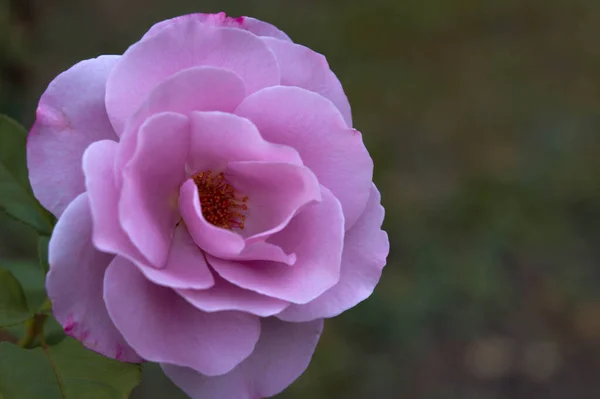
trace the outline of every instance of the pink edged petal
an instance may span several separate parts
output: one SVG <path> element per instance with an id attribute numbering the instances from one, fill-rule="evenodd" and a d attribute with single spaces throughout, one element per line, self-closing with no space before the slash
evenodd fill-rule
<path id="1" fill-rule="evenodd" d="M 49 258 L 50 270 L 47 276 L 46 284 L 47 292 L 53 306 L 53 313 L 58 322 L 64 327 L 65 333 L 79 340 L 87 347 L 106 356 L 129 362 L 138 362 L 142 360 L 126 342 L 109 317 L 102 297 L 104 273 L 114 256 L 97 251 L 92 244 L 92 221 L 87 193 L 80 195 L 70 203 L 55 227 L 49 246 Z"/>
<path id="2" fill-rule="evenodd" d="M 175 227 L 180 218 L 177 205 L 178 189 L 185 179 L 185 164 L 189 143 L 189 119 L 182 115 L 168 112 L 152 116 L 141 126 L 135 154 L 123 171 L 123 186 L 119 206 L 119 216 L 123 228 L 139 251 L 156 267 L 163 267 L 166 262 Z"/>
<path id="3" fill-rule="evenodd" d="M 115 184 L 113 166 L 119 144 L 110 140 L 103 140 L 94 143 L 88 147 L 83 156 L 83 168 L 85 175 L 85 182 L 89 199 L 93 223 L 93 244 L 100 250 L 108 253 L 121 255 L 141 263 L 149 263 L 133 244 L 123 229 L 118 218 L 118 205 L 120 196 Z"/>
<path id="4" fill-rule="evenodd" d="M 193 399 L 260 399 L 278 394 L 295 381 L 307 368 L 320 337 L 323 327 L 323 320 L 318 320 L 306 323 L 286 323 L 273 318 L 266 318 L 261 321 L 261 336 L 253 354 L 229 373 L 221 376 L 209 377 L 196 373 L 193 369 L 163 364 L 162 368 L 167 376 L 188 395 Z"/>
<path id="5" fill-rule="evenodd" d="M 107 83 L 106 100 L 106 107 L 113 126 L 117 132 L 122 132 L 126 119 L 136 111 L 150 92 L 161 82 L 179 71 L 196 66 L 212 66 L 233 71 L 244 80 L 248 93 L 252 93 L 263 88 L 279 84 L 280 77 L 278 64 L 271 50 L 264 44 L 260 38 L 248 32 L 238 29 L 216 27 L 209 24 L 199 23 L 192 18 L 183 18 L 175 23 L 169 24 L 154 34 L 130 47 L 124 54 L 113 70 Z"/>
<path id="6" fill-rule="evenodd" d="M 27 148 L 27 158 L 30 180 L 34 194 L 41 204 L 58 218 L 67 206 L 74 198 L 85 190 L 81 161 L 85 149 L 93 142 L 105 139 L 117 139 L 110 123 L 104 105 L 105 87 L 108 75 L 120 56 L 102 56 L 97 58 L 80 62 L 60 75 L 51 83 L 41 98 L 36 115 L 36 121 L 28 137 Z"/>
<path id="7" fill-rule="evenodd" d="M 219 112 L 193 112 L 190 118 L 192 131 L 191 135 L 189 156 L 187 164 L 189 170 L 194 172 L 215 171 L 222 171 L 230 161 L 252 161 L 256 160 L 263 161 L 284 162 L 299 165 L 303 165 L 299 155 L 293 148 L 283 145 L 270 143 L 264 140 L 255 126 L 247 119 L 229 113 Z"/>
<path id="8" fill-rule="evenodd" d="M 160 22 L 151 27 L 149 31 L 143 36 L 142 41 L 154 35 L 166 27 L 170 25 L 184 22 L 188 20 L 194 21 L 197 23 L 205 23 L 216 26 L 235 28 L 246 30 L 258 36 L 269 37 L 273 37 L 282 40 L 292 41 L 284 32 L 270 24 L 250 17 L 229 17 L 223 12 L 219 13 L 211 14 L 195 13 L 181 16 Z"/>
<path id="9" fill-rule="evenodd" d="M 181 187 L 179 199 L 179 209 L 182 217 L 194 241 L 202 250 L 207 252 L 216 256 L 228 256 L 241 253 L 245 246 L 244 239 L 238 234 L 232 231 L 217 227 L 206 221 L 202 213 L 199 197 L 198 189 L 193 179 L 188 179 Z"/>
<path id="10" fill-rule="evenodd" d="M 328 189 L 322 187 L 323 199 L 320 203 L 308 206 L 292 219 L 284 230 L 270 238 L 269 242 L 279 246 L 287 253 L 294 253 L 298 256 L 295 263 L 292 267 L 280 263 L 255 261 L 251 262 L 236 262 L 207 255 L 208 262 L 221 277 L 238 286 L 265 295 L 294 303 L 303 304 L 316 298 L 339 281 L 344 232 L 344 222 L 342 210 L 339 202 Z"/>
<path id="11" fill-rule="evenodd" d="M 285 309 L 289 304 L 288 302 L 262 295 L 255 292 L 243 289 L 226 281 L 216 275 L 214 286 L 208 289 L 202 290 L 178 290 L 178 293 L 191 304 L 201 310 L 208 312 L 212 312 L 232 310 L 245 312 L 262 317 L 267 317 L 279 313 Z"/>
<path id="12" fill-rule="evenodd" d="M 258 317 L 239 312 L 224 312 L 208 313 L 200 311 L 188 303 L 171 289 L 158 286 L 147 280 L 132 263 L 121 257 L 115 257 L 106 272 L 104 283 L 104 299 L 110 316 L 127 341 L 141 356 L 150 361 L 172 364 L 191 368 L 206 375 L 220 375 L 230 371 L 252 353 L 260 334 L 260 323 Z"/>
<path id="13" fill-rule="evenodd" d="M 344 117 L 348 127 L 352 127 L 352 121 L 351 108 L 346 95 L 339 80 L 331 70 L 325 57 L 304 46 L 290 42 L 267 37 L 262 39 L 271 49 L 275 54 L 279 62 L 281 74 L 281 84 L 285 86 L 295 86 L 315 92 L 332 101 Z"/>
<path id="14" fill-rule="evenodd" d="M 385 212 L 380 203 L 380 193 L 373 184 L 366 209 L 352 229 L 346 233 L 342 258 L 341 274 L 339 283 L 311 302 L 304 305 L 291 305 L 277 317 L 285 321 L 302 322 L 322 318 L 333 317 L 356 305 L 370 296 L 379 281 L 389 250 L 389 242 L 387 234 L 381 227 Z"/>
<path id="15" fill-rule="evenodd" d="M 194 242 L 189 234 L 185 225 L 181 224 L 176 228 L 165 267 L 161 269 L 138 266 L 140 270 L 148 279 L 157 284 L 176 289 L 196 289 L 200 290 L 212 287 L 215 283 L 214 277 L 210 271 L 208 265 L 202 252 Z"/>
<path id="16" fill-rule="evenodd" d="M 361 135 L 358 131 L 348 128 L 341 114 L 332 102 L 318 94 L 296 87 L 279 86 L 265 89 L 246 98 L 236 111 L 236 114 L 250 119 L 256 126 L 267 141 L 288 145 L 294 148 L 299 152 L 304 164 L 315 173 L 322 185 L 330 189 L 340 202 L 344 211 L 346 230 L 350 229 L 362 213 L 368 199 L 372 179 L 373 163 L 362 141 Z"/>
<path id="17" fill-rule="evenodd" d="M 321 192 L 319 182 L 314 174 L 307 167 L 284 163 L 253 161 L 246 162 L 230 162 L 225 170 L 225 177 L 236 190 L 248 196 L 245 227 L 243 234 L 248 237 L 247 242 L 253 242 L 266 239 L 272 234 L 282 230 L 302 207 L 308 204 L 321 201 Z"/>

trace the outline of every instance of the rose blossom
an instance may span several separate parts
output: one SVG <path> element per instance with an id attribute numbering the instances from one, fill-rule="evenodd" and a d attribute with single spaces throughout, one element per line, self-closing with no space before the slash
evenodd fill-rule
<path id="1" fill-rule="evenodd" d="M 272 25 L 250 18 L 230 18 L 223 14 L 191 14 L 159 23 L 121 56 L 104 56 L 81 62 L 57 77 L 43 94 L 28 141 L 28 165 L 34 194 L 58 219 L 50 244 L 47 288 L 55 316 L 67 333 L 101 354 L 127 362 L 159 361 L 166 375 L 194 399 L 252 399 L 273 396 L 291 384 L 307 367 L 320 335 L 324 318 L 336 316 L 369 296 L 379 280 L 389 249 L 387 234 L 380 229 L 384 214 L 378 191 L 372 182 L 373 163 L 357 130 L 353 129 L 349 104 L 340 83 L 322 55 L 298 44 Z"/>

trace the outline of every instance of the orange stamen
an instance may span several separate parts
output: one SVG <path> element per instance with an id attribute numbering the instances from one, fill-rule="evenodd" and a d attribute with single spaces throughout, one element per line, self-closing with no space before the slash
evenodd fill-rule
<path id="1" fill-rule="evenodd" d="M 210 223 L 219 227 L 231 230 L 235 228 L 244 229 L 244 224 L 247 216 L 241 212 L 249 210 L 245 203 L 249 200 L 247 196 L 240 198 L 237 197 L 234 189 L 227 181 L 222 172 L 215 175 L 210 171 L 196 173 L 192 177 L 198 188 L 202 213 L 205 219 Z"/>

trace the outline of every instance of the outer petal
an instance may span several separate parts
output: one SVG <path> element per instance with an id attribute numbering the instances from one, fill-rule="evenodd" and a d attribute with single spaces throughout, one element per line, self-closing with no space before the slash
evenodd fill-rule
<path id="1" fill-rule="evenodd" d="M 165 267 L 161 269 L 146 267 L 138 265 L 141 272 L 150 280 L 157 284 L 167 287 L 185 289 L 195 289 L 202 290 L 212 287 L 215 283 L 213 276 L 209 269 L 208 265 L 202 252 L 192 239 L 185 225 L 181 224 L 175 230 L 173 241 L 170 248 L 168 258 Z"/>
<path id="2" fill-rule="evenodd" d="M 297 86 L 317 93 L 331 100 L 342 114 L 348 126 L 352 128 L 352 118 L 350 105 L 339 80 L 331 70 L 325 57 L 301 45 L 268 37 L 262 39 L 273 51 L 277 57 L 280 66 L 281 76 L 281 84 L 287 86 Z"/>
<path id="3" fill-rule="evenodd" d="M 283 231 L 271 237 L 270 242 L 279 246 L 288 253 L 296 253 L 297 257 L 296 263 L 291 267 L 280 263 L 270 262 L 234 262 L 207 255 L 207 260 L 219 275 L 234 284 L 246 289 L 294 303 L 306 303 L 316 298 L 339 281 L 340 266 L 343 243 L 343 216 L 340 204 L 330 191 L 322 187 L 323 202 L 304 208 Z"/>
<path id="4" fill-rule="evenodd" d="M 300 88 L 279 86 L 266 89 L 247 97 L 235 113 L 249 119 L 256 125 L 264 138 L 272 142 L 289 145 L 298 151 L 305 165 L 315 173 L 321 184 L 330 189 L 339 200 L 344 211 L 346 231 L 352 227 L 364 209 L 368 198 L 372 179 L 373 163 L 362 141 L 361 135 L 358 131 L 347 128 L 342 116 L 332 102 L 317 94 Z"/>
<path id="5" fill-rule="evenodd" d="M 104 139 L 117 139 L 106 114 L 104 102 L 106 79 L 120 56 L 103 56 L 98 58 L 80 62 L 56 78 L 42 96 L 37 110 L 36 121 L 28 137 L 27 156 L 29 175 L 34 194 L 43 206 L 59 217 L 70 202 L 78 195 L 84 191 L 84 180 L 81 164 L 83 152 L 93 142 Z"/>
<path id="6" fill-rule="evenodd" d="M 152 36 L 168 26 L 184 22 L 190 20 L 199 23 L 204 23 L 216 26 L 235 28 L 246 30 L 258 36 L 268 37 L 272 37 L 283 40 L 290 41 L 292 40 L 283 32 L 271 24 L 249 17 L 236 17 L 238 18 L 229 17 L 223 12 L 215 14 L 206 14 L 198 13 L 181 16 L 160 22 L 151 27 L 149 31 L 143 36 L 142 41 Z"/>
<path id="7" fill-rule="evenodd" d="M 285 323 L 273 318 L 262 319 L 262 331 L 260 339 L 252 355 L 228 374 L 216 377 L 209 377 L 199 374 L 188 368 L 162 364 L 165 374 L 188 395 L 194 399 L 258 399 L 275 395 L 284 390 L 304 372 L 309 363 L 319 339 L 323 326 L 323 320 L 318 320 L 306 323 Z"/>
<path id="8" fill-rule="evenodd" d="M 64 328 L 66 333 L 81 341 L 85 346 L 106 356 L 129 362 L 138 362 L 142 360 L 125 341 L 111 321 L 102 298 L 104 272 L 114 256 L 97 251 L 92 244 L 92 221 L 87 194 L 83 193 L 73 200 L 57 223 L 49 245 L 49 256 L 50 270 L 47 276 L 46 287 L 53 306 L 54 316 Z"/>
<path id="9" fill-rule="evenodd" d="M 230 161 L 261 161 L 284 162 L 296 165 L 302 165 L 301 159 L 297 151 L 290 147 L 265 141 L 256 127 L 247 119 L 226 112 L 194 112 L 190 118 L 192 131 L 187 165 L 189 170 L 193 172 L 200 172 L 209 170 L 222 171 Z"/>
<path id="10" fill-rule="evenodd" d="M 252 353 L 260 334 L 260 323 L 257 317 L 238 312 L 204 313 L 195 308 L 170 289 L 155 285 L 147 280 L 134 265 L 123 258 L 117 256 L 110 265 L 105 276 L 104 297 L 110 316 L 119 330 L 134 349 L 147 360 L 189 367 L 206 375 L 220 375 L 228 372 Z"/>
<path id="11" fill-rule="evenodd" d="M 83 158 L 83 166 L 93 222 L 93 242 L 96 248 L 104 252 L 120 255 L 144 264 L 149 263 L 131 242 L 121 225 L 118 216 L 118 204 L 120 195 L 115 184 L 113 165 L 119 144 L 110 140 L 103 140 L 92 144 L 85 152 Z"/>
<path id="12" fill-rule="evenodd" d="M 337 316 L 344 311 L 356 305 L 371 295 L 380 278 L 389 250 L 389 242 L 387 234 L 381 227 L 385 212 L 380 203 L 380 194 L 374 184 L 364 213 L 350 231 L 346 233 L 342 262 L 340 282 L 310 303 L 303 305 L 291 305 L 277 317 L 287 321 L 301 322 L 320 318 Z"/>
<path id="13" fill-rule="evenodd" d="M 215 276 L 216 283 L 213 287 L 203 290 L 178 290 L 178 293 L 194 306 L 201 310 L 209 312 L 232 310 L 242 311 L 264 317 L 271 316 L 280 312 L 286 308 L 289 304 L 288 302 L 262 295 L 255 292 L 243 289 L 226 281 L 219 277 Z"/>
<path id="14" fill-rule="evenodd" d="M 174 113 L 160 113 L 149 118 L 140 129 L 138 147 L 132 160 L 128 163 L 123 172 L 123 186 L 119 206 L 119 217 L 123 228 L 139 251 L 156 267 L 164 267 L 175 228 L 180 218 L 177 206 L 178 189 L 185 179 L 185 164 L 189 143 L 189 122 L 187 117 Z"/>
<path id="15" fill-rule="evenodd" d="M 107 84 L 106 105 L 110 119 L 117 132 L 122 132 L 125 121 L 142 103 L 149 93 L 162 81 L 181 70 L 196 66 L 212 66 L 231 70 L 243 79 L 249 93 L 278 84 L 280 79 L 278 65 L 274 55 L 261 39 L 250 33 L 238 29 L 224 28 L 198 23 L 192 19 L 184 19 L 177 23 L 169 25 L 150 37 L 131 46 L 124 54 L 112 72 Z"/>

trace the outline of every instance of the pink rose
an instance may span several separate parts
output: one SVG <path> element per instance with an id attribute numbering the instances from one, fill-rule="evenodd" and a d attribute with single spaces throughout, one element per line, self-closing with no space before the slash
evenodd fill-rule
<path id="1" fill-rule="evenodd" d="M 128 362 L 158 361 L 167 375 L 191 397 L 206 399 L 254 399 L 275 395 L 292 383 L 307 367 L 320 335 L 324 318 L 336 316 L 368 297 L 379 280 L 389 249 L 387 234 L 380 229 L 384 214 L 378 191 L 372 182 L 373 163 L 358 131 L 352 128 L 350 107 L 342 87 L 323 56 L 297 44 L 272 25 L 250 18 L 229 18 L 224 13 L 187 15 L 157 24 L 121 56 L 104 56 L 81 62 L 55 78 L 42 97 L 28 142 L 28 163 L 34 194 L 58 219 L 50 244 L 47 288 L 55 316 L 67 333 L 99 353 Z"/>

